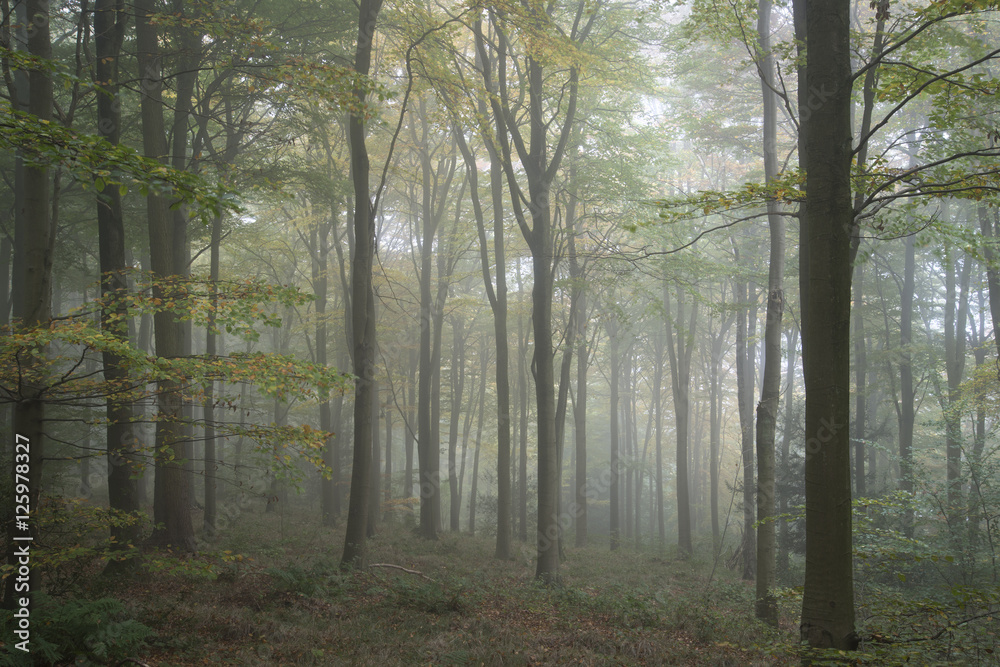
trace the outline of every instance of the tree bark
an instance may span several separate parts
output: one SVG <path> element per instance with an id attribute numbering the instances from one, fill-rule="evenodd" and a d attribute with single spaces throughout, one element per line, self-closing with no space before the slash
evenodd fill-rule
<path id="1" fill-rule="evenodd" d="M 190 456 L 190 442 L 185 439 L 182 425 L 182 409 L 178 384 L 172 380 L 160 380 L 157 387 L 159 405 L 155 436 L 156 462 L 156 477 L 154 483 L 154 522 L 164 527 L 154 531 L 149 541 L 156 546 L 171 545 L 179 549 L 194 550 L 195 546 L 193 526 L 190 514 L 191 480 L 183 466 Z M 158 35 L 153 19 L 156 13 L 155 4 L 149 0 L 139 0 L 135 3 L 137 60 L 140 71 L 142 132 L 144 153 L 148 156 L 167 162 L 167 148 L 164 127 L 163 79 Z M 160 280 L 175 274 L 177 265 L 172 222 L 165 197 L 151 190 L 147 198 L 147 223 L 150 247 L 151 272 Z M 154 316 L 154 336 L 157 357 L 181 357 L 184 353 L 182 329 L 173 312 L 156 312 Z M 165 295 L 162 284 L 153 288 L 154 298 L 164 299 Z"/>
<path id="2" fill-rule="evenodd" d="M 15 228 L 15 259 L 21 254 L 23 259 L 15 262 L 14 288 L 15 304 L 13 315 L 25 328 L 48 324 L 52 315 L 52 242 L 50 184 L 50 170 L 43 166 L 25 166 L 24 171 L 22 209 L 14 215 L 24 224 Z M 26 444 L 27 449 L 19 449 L 17 453 L 28 453 L 28 509 L 34 513 L 39 506 L 45 431 L 45 406 L 42 395 L 44 387 L 25 381 L 13 409 L 13 437 L 10 446 Z M 32 56 L 43 59 L 51 59 L 48 1 L 43 0 L 26 0 L 27 52 Z M 42 67 L 29 71 L 28 113 L 43 121 L 50 121 L 52 117 L 52 84 L 49 72 Z M 16 577 L 10 576 L 4 582 L 4 608 L 14 610 L 15 603 L 15 583 Z M 7 539 L 7 564 L 16 569 L 18 565 L 15 539 Z M 11 453 L 8 479 L 13 481 L 24 461 Z M 41 350 L 20 362 L 27 368 L 44 362 L 45 350 Z M 8 537 L 23 536 L 24 530 L 16 528 L 14 512 L 10 513 L 7 533 Z M 28 523 L 29 536 L 37 537 L 36 520 L 33 515 Z M 37 574 L 31 571 L 28 590 L 37 591 Z"/>
<path id="3" fill-rule="evenodd" d="M 373 284 L 373 270 L 375 230 L 374 210 L 369 191 L 369 164 L 363 115 L 359 112 L 350 115 L 349 136 L 355 205 L 354 218 L 355 249 L 351 270 L 351 287 L 353 358 L 355 377 L 354 432 L 354 449 L 349 508 L 341 568 L 364 567 L 373 433 L 374 426 L 376 341 Z M 364 77 L 369 75 L 376 22 L 383 0 L 360 0 L 355 71 Z M 358 86 L 354 91 L 359 106 L 364 107 L 365 90 Z"/>
<path id="4" fill-rule="evenodd" d="M 454 315 L 451 319 L 453 334 L 451 376 L 451 402 L 449 422 L 448 459 L 449 490 L 450 498 L 449 510 L 451 531 L 458 532 L 460 528 L 461 495 L 459 490 L 457 460 L 457 448 L 459 432 L 459 418 L 462 407 L 461 403 L 464 391 L 465 371 L 465 340 L 464 323 L 460 317 Z"/>
<path id="5" fill-rule="evenodd" d="M 955 248 L 947 248 L 945 257 L 946 285 L 945 324 L 945 360 L 947 384 L 947 406 L 944 412 L 946 432 L 946 482 L 949 519 L 953 527 L 958 527 L 965 503 L 962 498 L 961 466 L 962 454 L 962 438 L 961 417 L 954 408 L 960 398 L 966 358 L 966 333 L 969 304 L 969 287 L 971 260 L 966 256 L 960 268 L 956 267 Z"/>
<path id="6" fill-rule="evenodd" d="M 609 384 L 610 400 L 609 408 L 610 468 L 610 551 L 619 550 L 621 533 L 620 525 L 621 521 L 620 458 L 620 374 L 620 326 L 617 320 L 617 312 L 612 312 L 605 324 L 608 335 L 610 370 Z"/>
<path id="7" fill-rule="evenodd" d="M 95 83 L 98 87 L 97 104 L 98 133 L 113 146 L 120 142 L 119 58 L 124 32 L 124 8 L 121 2 L 114 0 L 97 0 L 94 5 L 95 63 Z M 108 488 L 110 508 L 130 513 L 139 511 L 135 450 L 136 439 L 133 434 L 134 410 L 131 404 L 108 398 L 106 409 L 107 418 Z M 117 299 L 127 292 L 124 224 L 121 197 L 117 187 L 111 186 L 98 193 L 97 210 L 102 299 Z M 128 312 L 122 303 L 102 310 L 102 329 L 124 340 L 128 339 Z M 106 350 L 103 355 L 105 381 L 112 385 L 127 384 L 128 372 L 120 366 L 121 358 Z M 115 547 L 120 549 L 136 542 L 140 536 L 139 524 L 130 526 L 112 527 L 111 534 Z M 110 559 L 108 569 L 117 569 L 122 562 Z"/>
<path id="8" fill-rule="evenodd" d="M 476 445 L 473 466 L 469 505 L 469 520 L 468 525 L 470 534 L 475 535 L 476 515 L 476 509 L 478 497 L 478 488 L 479 466 L 485 407 L 486 374 L 488 365 L 488 358 L 486 346 L 487 339 L 484 335 L 480 358 L 480 378 L 479 401 L 480 409 L 477 417 L 476 436 Z M 508 545 L 509 549 L 509 521 L 508 523 Z M 509 476 L 509 463 L 507 472 Z"/>
<path id="9" fill-rule="evenodd" d="M 858 641 L 854 626 L 852 526 L 850 457 L 850 320 L 852 236 L 856 233 L 851 195 L 851 92 L 850 3 L 845 1 L 796 0 L 797 12 L 805 6 L 805 41 L 809 52 L 806 65 L 808 87 L 802 87 L 799 100 L 801 126 L 807 148 L 804 157 L 808 209 L 803 223 L 807 233 L 801 249 L 806 261 L 806 275 L 803 283 L 803 364 L 806 390 L 805 467 L 806 505 L 806 567 L 800 636 L 811 648 L 857 649 Z"/>
<path id="10" fill-rule="evenodd" d="M 916 395 L 914 385 L 912 363 L 912 326 L 914 310 L 915 275 L 915 237 L 911 235 L 905 238 L 903 287 L 900 296 L 900 336 L 899 367 L 900 388 L 899 407 L 897 411 L 900 470 L 899 489 L 912 495 L 914 491 L 913 448 L 913 437 L 915 421 L 915 407 Z M 910 538 L 913 533 L 913 510 L 908 510 L 904 518 L 904 533 Z"/>
<path id="11" fill-rule="evenodd" d="M 756 564 L 756 533 L 754 515 L 755 500 L 754 465 L 754 425 L 753 396 L 755 383 L 753 333 L 756 327 L 756 307 L 750 308 L 752 290 L 744 277 L 737 281 L 734 292 L 737 302 L 736 362 L 737 366 L 737 386 L 743 478 L 743 536 L 741 548 L 742 578 L 747 581 L 754 581 Z M 737 263 L 740 256 L 734 247 Z"/>
<path id="12" fill-rule="evenodd" d="M 698 307 L 697 302 L 691 302 L 688 322 L 685 326 L 684 295 L 682 289 L 678 288 L 676 318 L 672 313 L 667 283 L 663 285 L 664 310 L 673 321 L 667 323 L 666 329 L 668 357 L 670 364 L 675 415 L 676 445 L 676 486 L 678 517 L 678 549 L 680 558 L 689 558 L 692 554 L 691 505 L 688 469 L 688 451 L 690 400 L 689 395 L 691 374 L 690 370 Z"/>
<path id="13" fill-rule="evenodd" d="M 772 518 L 775 510 L 775 437 L 780 398 L 782 320 L 784 305 L 783 280 L 785 261 L 785 221 L 776 199 L 769 199 L 767 204 L 770 250 L 764 345 L 763 375 L 760 400 L 757 407 L 756 436 L 757 471 L 757 517 L 756 612 L 757 617 L 773 627 L 778 627 L 777 600 L 773 592 L 775 585 L 775 525 Z M 763 102 L 763 150 L 766 182 L 771 183 L 778 177 L 777 132 L 777 97 L 774 91 L 774 64 L 770 44 L 771 0 L 759 0 L 758 37 L 761 53 L 760 67 Z"/>
<path id="14" fill-rule="evenodd" d="M 994 212 L 985 205 L 980 205 L 977 210 L 981 233 L 984 239 L 983 246 L 983 251 L 986 262 L 986 272 L 990 311 L 993 328 L 993 337 L 998 356 L 1000 358 L 1000 267 L 996 250 L 997 238 L 995 231 L 997 217 Z"/>
<path id="15" fill-rule="evenodd" d="M 854 442 L 854 463 L 855 495 L 859 498 L 866 497 L 865 459 L 866 451 L 865 447 L 867 412 L 866 378 L 867 374 L 867 354 L 864 321 L 862 309 L 864 295 L 863 290 L 864 264 L 856 264 L 854 269 L 856 273 L 854 303 L 854 331 L 855 397 Z"/>

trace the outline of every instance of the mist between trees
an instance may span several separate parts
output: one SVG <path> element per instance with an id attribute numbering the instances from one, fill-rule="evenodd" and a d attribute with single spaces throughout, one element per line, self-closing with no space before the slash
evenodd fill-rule
<path id="1" fill-rule="evenodd" d="M 421 576 L 450 595 L 457 584 L 400 563 L 371 562 L 386 544 L 489 543 L 490 561 L 560 592 L 581 585 L 573 566 L 607 550 L 672 568 L 707 566 L 706 591 L 730 579 L 747 592 L 739 607 L 774 641 L 763 662 L 899 664 L 909 659 L 994 665 L 1000 597 L 997 379 L 1000 318 L 996 7 L 985 2 L 929 2 L 657 3 L 613 1 L 461 3 L 170 0 L 56 2 L 5 3 L 0 41 L 4 80 L 0 117 L 3 229 L 0 239 L 0 395 L 4 440 L 5 499 L 4 632 L 22 606 L 45 619 L 97 594 L 78 583 L 102 571 L 127 580 L 252 566 L 233 546 L 250 525 L 308 526 L 322 536 L 324 596 L 386 571 Z M 35 660 L 67 658 L 38 620 Z M 18 590 L 18 539 L 35 545 L 30 576 Z M 122 659 L 157 646 L 137 629 Z M 463 648 L 474 662 L 511 658 Z M 635 664 L 669 660 L 655 648 Z M 711 664 L 750 664 L 728 655 Z M 611 659 L 596 649 L 582 662 Z"/>

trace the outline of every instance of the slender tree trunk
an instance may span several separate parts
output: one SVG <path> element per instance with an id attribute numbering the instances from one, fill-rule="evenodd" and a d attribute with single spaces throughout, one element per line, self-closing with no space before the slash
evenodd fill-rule
<path id="1" fill-rule="evenodd" d="M 527 507 L 527 436 L 528 402 L 527 345 L 527 337 L 524 331 L 523 318 L 519 313 L 518 320 L 518 329 L 519 351 L 518 361 L 519 391 L 519 418 L 518 422 L 519 436 L 518 481 L 518 537 L 521 542 L 526 542 L 528 538 Z M 518 292 L 522 293 L 521 284 L 518 280 Z"/>
<path id="2" fill-rule="evenodd" d="M 589 353 L 587 347 L 587 291 L 582 288 L 579 297 L 577 325 L 577 363 L 576 396 L 574 408 L 575 484 L 575 501 L 576 505 L 575 522 L 575 546 L 580 547 L 586 546 L 588 540 L 587 453 L 587 375 L 589 364 Z M 582 280 L 582 273 L 579 268 L 573 269 L 577 263 L 575 245 L 571 235 L 570 260 L 571 277 L 575 283 Z"/>
<path id="3" fill-rule="evenodd" d="M 612 551 L 619 549 L 621 533 L 620 524 L 621 519 L 620 462 L 620 429 L 619 425 L 620 415 L 619 405 L 620 401 L 620 377 L 621 373 L 619 324 L 616 315 L 613 311 L 606 322 L 608 337 L 610 369 L 609 385 L 610 397 L 609 413 L 610 461 L 610 547 Z"/>
<path id="4" fill-rule="evenodd" d="M 393 469 L 392 456 L 393 442 L 392 438 L 393 428 L 392 429 L 393 420 L 392 416 L 393 412 L 392 407 L 387 400 L 384 410 L 385 438 L 385 458 L 383 479 L 384 481 L 384 500 L 388 503 L 392 498 L 392 479 Z"/>
<path id="5" fill-rule="evenodd" d="M 423 126 L 423 136 L 419 141 L 422 146 L 420 153 L 422 184 L 422 200 L 421 213 L 422 235 L 420 246 L 420 355 L 418 381 L 418 449 L 420 492 L 420 535 L 426 539 L 437 540 L 440 523 L 440 473 L 438 461 L 440 441 L 434 436 L 437 429 L 435 403 L 440 390 L 439 374 L 440 368 L 440 357 L 435 358 L 435 347 L 440 354 L 440 345 L 435 346 L 438 316 L 434 311 L 436 304 L 432 291 L 433 251 L 438 222 L 433 210 L 431 178 L 433 171 L 427 145 L 427 120 Z"/>
<path id="6" fill-rule="evenodd" d="M 621 407 L 621 425 L 624 432 L 623 445 L 623 452 L 624 502 L 623 522 L 625 529 L 625 540 L 631 540 L 633 536 L 632 531 L 633 524 L 632 509 L 633 480 L 631 475 L 635 464 L 634 443 L 632 435 L 632 399 L 634 394 L 632 390 L 632 359 L 631 348 L 623 356 L 624 368 L 620 378 L 625 399 L 624 403 Z"/>
<path id="7" fill-rule="evenodd" d="M 697 302 L 691 302 L 689 320 L 685 327 L 683 291 L 678 287 L 676 319 L 666 326 L 668 356 L 670 363 L 675 414 L 678 526 L 678 548 L 681 559 L 692 556 L 691 503 L 689 487 L 688 458 L 690 402 L 689 398 L 691 361 L 697 316 Z M 663 284 L 664 311 L 671 314 L 670 299 L 667 283 Z"/>
<path id="8" fill-rule="evenodd" d="M 205 421 L 204 435 L 205 439 L 204 470 L 204 506 L 203 529 L 205 537 L 209 539 L 215 536 L 217 525 L 217 491 L 218 457 L 215 429 L 214 382 L 210 382 L 206 388 L 204 405 Z M 206 355 L 210 358 L 217 354 L 217 340 L 215 332 L 215 310 L 217 306 L 217 290 L 216 285 L 220 277 L 221 216 L 216 215 L 213 220 L 210 245 L 210 273 L 212 306 L 206 338 Z"/>
<path id="9" fill-rule="evenodd" d="M 553 247 L 549 201 L 550 180 L 530 180 L 529 187 L 533 223 L 530 244 L 532 252 L 533 283 L 532 290 L 532 318 L 534 345 L 532 365 L 534 372 L 538 437 L 537 458 L 537 481 L 538 489 L 536 578 L 547 583 L 558 582 L 559 555 L 558 550 L 558 448 L 555 425 L 556 411 L 554 365 L 554 353 L 552 341 Z M 532 64 L 529 70 L 534 109 L 541 106 L 542 67 L 530 60 Z M 537 123 L 543 120 L 538 113 Z"/>
<path id="10" fill-rule="evenodd" d="M 376 380 L 374 389 L 373 412 L 371 416 L 372 426 L 371 455 L 370 495 L 366 531 L 367 537 L 372 538 L 377 534 L 377 527 L 381 519 L 381 453 L 379 433 L 379 410 L 380 406 L 378 382 Z"/>
<path id="11" fill-rule="evenodd" d="M 914 490 L 913 461 L 913 438 L 915 419 L 915 407 L 916 395 L 914 385 L 912 363 L 912 326 L 914 310 L 915 270 L 915 238 L 911 235 L 905 238 L 904 277 L 900 300 L 900 334 L 899 367 L 900 389 L 899 409 L 897 413 L 898 421 L 899 464 L 900 470 L 899 489 L 912 495 Z M 904 533 L 910 538 L 913 533 L 913 511 L 907 511 L 904 521 Z"/>
<path id="12" fill-rule="evenodd" d="M 787 477 L 791 445 L 791 435 L 794 424 L 794 416 L 792 411 L 795 381 L 797 329 L 791 328 L 786 333 L 785 347 L 787 351 L 785 373 L 785 400 L 780 457 L 780 468 Z M 789 567 L 790 544 L 787 519 L 781 518 L 778 525 L 776 569 L 776 579 L 782 583 L 786 583 Z M 788 511 L 788 493 L 779 493 L 778 498 L 778 515 L 784 517 Z"/>
<path id="13" fill-rule="evenodd" d="M 164 527 L 154 531 L 149 541 L 155 545 L 171 545 L 176 548 L 191 550 L 195 549 L 194 532 L 190 514 L 191 478 L 184 469 L 184 462 L 190 458 L 190 443 L 186 438 L 181 423 L 183 416 L 178 384 L 172 380 L 160 380 L 157 387 L 158 403 L 155 449 L 157 453 L 154 487 L 154 522 Z M 163 79 L 158 33 L 153 21 L 156 14 L 155 5 L 151 0 L 139 0 L 135 3 L 136 17 L 136 50 L 140 75 L 143 146 L 146 155 L 166 162 L 167 147 L 164 129 Z M 165 197 L 151 190 L 147 198 L 147 221 L 152 274 L 161 280 L 176 273 L 177 264 L 172 222 Z M 161 357 L 178 357 L 184 354 L 183 331 L 173 312 L 156 312 L 153 317 L 156 354 Z M 164 299 L 165 295 L 162 285 L 153 288 L 154 298 Z"/>
<path id="14" fill-rule="evenodd" d="M 978 208 L 978 216 L 981 233 L 984 239 L 982 246 L 986 265 L 986 271 L 991 320 L 993 327 L 993 337 L 998 356 L 1000 358 L 1000 263 L 997 253 L 996 212 L 981 204 Z"/>
<path id="15" fill-rule="evenodd" d="M 863 298 L 864 264 L 856 264 L 855 269 L 856 276 L 855 283 L 854 329 L 855 375 L 855 409 L 854 432 L 855 493 L 858 498 L 867 497 L 865 470 L 866 406 L 867 408 L 866 381 L 867 373 L 866 340 L 864 331 Z"/>
<path id="16" fill-rule="evenodd" d="M 120 142 L 119 75 L 118 60 L 125 28 L 123 6 L 114 0 L 97 0 L 94 5 L 95 61 L 95 83 L 99 88 L 97 99 L 99 134 L 113 146 Z M 133 434 L 134 410 L 132 404 L 109 399 L 106 408 L 107 419 L 108 481 L 109 504 L 112 509 L 130 513 L 139 511 L 137 481 L 135 477 L 135 438 Z M 103 300 L 116 299 L 127 292 L 124 225 L 120 193 L 116 187 L 108 187 L 98 194 L 97 211 Z M 123 303 L 102 311 L 102 329 L 124 340 L 128 340 L 127 311 Z M 120 357 L 106 350 L 103 355 L 105 381 L 112 385 L 128 382 L 128 373 L 120 364 Z M 140 538 L 139 524 L 130 526 L 112 527 L 111 535 L 116 548 L 126 548 Z M 108 567 L 114 569 L 120 561 L 111 560 Z"/>
<path id="17" fill-rule="evenodd" d="M 485 222 L 478 190 L 478 166 L 460 131 L 456 137 L 466 163 L 470 181 L 470 191 L 476 219 L 484 284 L 493 314 L 496 355 L 497 443 L 497 532 L 495 558 L 505 560 L 512 558 L 512 535 L 511 426 L 509 350 L 507 327 L 507 295 L 504 220 L 504 199 L 501 162 L 497 147 L 488 133 L 484 133 L 483 139 L 490 161 L 490 187 L 493 216 L 493 246 L 496 271 L 491 277 Z M 488 89 L 495 95 L 496 87 L 492 77 L 493 67 L 486 53 L 482 33 L 482 20 L 475 22 L 476 63 L 483 74 Z M 488 112 L 487 102 L 481 98 L 478 111 L 485 118 Z M 477 457 L 479 444 L 477 439 Z"/>
<path id="18" fill-rule="evenodd" d="M 9 235 L 5 234 L 0 239 L 0 326 L 6 326 L 10 324 L 12 300 L 10 277 L 12 265 L 12 257 L 13 245 Z"/>
<path id="19" fill-rule="evenodd" d="M 414 469 L 413 465 L 414 443 L 414 435 L 413 426 L 415 422 L 415 413 L 417 398 L 417 389 L 416 376 L 418 364 L 418 351 L 415 347 L 410 352 L 408 367 L 409 371 L 407 381 L 406 422 L 404 432 L 405 463 L 404 480 L 405 497 L 410 498 L 414 496 Z"/>
<path id="20" fill-rule="evenodd" d="M 459 420 L 461 412 L 461 402 L 464 391 L 465 371 L 465 342 L 464 323 L 460 317 L 454 315 L 451 319 L 453 334 L 451 375 L 451 403 L 449 423 L 448 466 L 450 502 L 449 508 L 450 520 L 450 530 L 457 533 L 460 529 L 461 494 L 459 490 L 457 460 L 457 448 L 459 432 Z"/>
<path id="21" fill-rule="evenodd" d="M 479 391 L 477 390 L 476 381 L 472 380 L 469 387 L 469 393 L 468 404 L 470 407 L 465 413 L 463 420 L 461 440 L 462 444 L 462 453 L 458 478 L 458 494 L 460 498 L 464 498 L 465 490 L 465 482 L 471 432 L 473 419 L 478 411 L 481 415 L 483 408 L 482 401 L 479 400 Z M 478 376 L 480 387 L 485 382 L 485 378 L 482 374 Z"/>
<path id="22" fill-rule="evenodd" d="M 376 340 L 372 278 L 373 272 L 375 228 L 374 212 L 369 190 L 369 165 L 363 117 L 360 112 L 350 115 L 349 135 L 355 206 L 354 217 L 355 250 L 351 268 L 352 339 L 355 380 L 354 427 L 354 450 L 349 509 L 341 566 L 345 568 L 363 567 L 366 553 L 366 532 L 368 509 L 374 408 L 376 400 L 375 369 Z M 364 77 L 369 75 L 376 22 L 383 0 L 360 0 L 355 71 Z M 354 91 L 360 108 L 364 108 L 365 90 L 358 86 Z"/>
<path id="23" fill-rule="evenodd" d="M 471 535 L 475 535 L 476 508 L 478 496 L 478 484 L 480 455 L 485 409 L 486 374 L 488 365 L 487 344 L 487 336 L 482 338 L 482 348 L 480 352 L 480 376 L 481 380 L 479 392 L 479 399 L 480 409 L 477 417 L 476 436 L 476 445 L 474 457 L 469 505 L 469 531 Z M 509 533 L 509 521 L 507 525 Z"/>
<path id="24" fill-rule="evenodd" d="M 769 199 L 767 204 L 770 246 L 768 293 L 764 339 L 764 366 L 760 401 L 757 407 L 756 449 L 757 459 L 757 518 L 760 523 L 757 533 L 756 616 L 773 627 L 778 627 L 777 601 L 773 591 L 775 584 L 775 525 L 772 519 L 775 509 L 775 438 L 780 396 L 782 319 L 784 306 L 783 284 L 785 245 L 785 222 L 776 200 Z M 774 91 L 774 66 L 770 43 L 771 0 L 759 0 L 758 39 L 761 51 L 761 68 L 764 126 L 763 130 L 765 174 L 768 184 L 778 177 L 777 132 L 777 97 Z"/>
<path id="25" fill-rule="evenodd" d="M 754 495 L 754 444 L 753 440 L 754 426 L 753 405 L 754 383 L 755 378 L 751 328 L 755 328 L 756 320 L 756 309 L 750 307 L 750 295 L 753 291 L 743 277 L 736 284 L 735 295 L 738 303 L 736 343 L 737 386 L 739 417 L 740 424 L 743 479 L 743 539 L 740 547 L 743 567 L 742 576 L 745 581 L 754 580 L 756 564 L 756 535 L 754 515 L 755 500 Z"/>
<path id="26" fill-rule="evenodd" d="M 564 512 L 561 493 L 564 456 L 565 425 L 569 402 L 569 394 L 572 366 L 572 358 L 575 345 L 575 337 L 577 329 L 576 320 L 578 316 L 576 299 L 578 295 L 577 290 L 571 287 L 571 301 L 566 331 L 563 342 L 564 348 L 560 369 L 555 415 L 555 432 L 557 457 L 557 507 L 556 514 L 559 518 L 573 514 Z M 565 527 L 562 521 L 557 520 L 560 559 L 564 553 L 563 532 Z M 572 207 L 568 207 L 567 216 L 574 215 Z M 572 234 L 572 222 L 567 222 L 567 226 Z"/>
<path id="27" fill-rule="evenodd" d="M 315 329 L 316 349 L 316 363 L 325 368 L 328 364 L 328 331 L 327 314 L 329 283 L 328 275 L 329 235 L 330 229 L 335 227 L 338 204 L 337 198 L 333 198 L 330 207 L 330 220 L 327 225 L 321 221 L 310 231 L 311 269 L 311 276 L 316 299 L 315 303 L 316 323 Z M 329 527 L 334 525 L 336 521 L 335 505 L 336 481 L 331 474 L 330 478 L 322 475 L 320 482 L 321 525 Z M 333 431 L 330 394 L 325 392 L 319 396 L 318 417 L 320 430 L 326 433 Z M 326 438 L 323 449 L 323 463 L 332 470 L 334 466 L 335 436 Z"/>
<path id="28" fill-rule="evenodd" d="M 664 404 L 662 387 L 663 381 L 663 374 L 664 336 L 658 332 L 654 337 L 654 347 L 653 392 L 652 397 L 655 416 L 654 430 L 655 450 L 655 509 L 658 545 L 661 552 L 666 549 L 666 541 L 665 518 L 663 492 L 663 462 L 662 443 L 663 413 Z M 715 521 L 712 525 L 717 529 L 717 502 L 713 503 Z M 714 408 L 714 395 L 711 399 Z M 714 484 L 712 490 L 717 490 Z M 713 451 L 713 460 L 716 455 Z"/>
<path id="29" fill-rule="evenodd" d="M 954 409 L 960 398 L 966 355 L 966 334 L 969 300 L 970 259 L 966 257 L 961 267 L 957 267 L 953 248 L 947 248 L 945 257 L 946 285 L 945 324 L 945 361 L 947 384 L 947 406 L 944 412 L 946 435 L 946 482 L 949 519 L 953 529 L 958 529 L 965 504 L 962 497 L 961 469 L 962 449 L 961 415 Z"/>

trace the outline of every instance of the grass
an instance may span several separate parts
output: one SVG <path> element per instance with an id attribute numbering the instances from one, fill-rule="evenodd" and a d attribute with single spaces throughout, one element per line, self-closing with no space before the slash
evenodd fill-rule
<path id="1" fill-rule="evenodd" d="M 158 666 L 218 664 L 247 665 L 532 665 L 555 664 L 600 665 L 770 665 L 797 664 L 789 652 L 794 635 L 791 615 L 780 631 L 768 629 L 752 618 L 753 589 L 727 571 L 716 570 L 710 583 L 711 563 L 677 560 L 671 557 L 624 550 L 612 554 L 605 548 L 568 549 L 560 587 L 542 587 L 533 582 L 533 564 L 524 556 L 505 562 L 494 560 L 491 538 L 445 534 L 436 542 L 423 541 L 402 524 L 387 524 L 369 546 L 369 563 L 387 563 L 418 572 L 424 576 L 392 568 L 373 568 L 347 575 L 337 571 L 343 531 L 321 528 L 312 517 L 287 516 L 265 515 L 244 516 L 217 543 L 220 552 L 231 551 L 213 579 L 191 574 L 159 572 L 130 582 L 105 582 L 89 593 L 120 598 L 132 615 L 157 632 L 139 659 Z"/>

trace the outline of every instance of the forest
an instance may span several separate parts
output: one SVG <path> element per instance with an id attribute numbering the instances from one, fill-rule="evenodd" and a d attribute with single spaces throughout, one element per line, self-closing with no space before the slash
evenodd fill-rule
<path id="1" fill-rule="evenodd" d="M 0 484 L 3 542 L 0 665 L 1000 665 L 1000 152 L 1000 6 L 985 0 L 499 0 L 0 0 Z"/>

